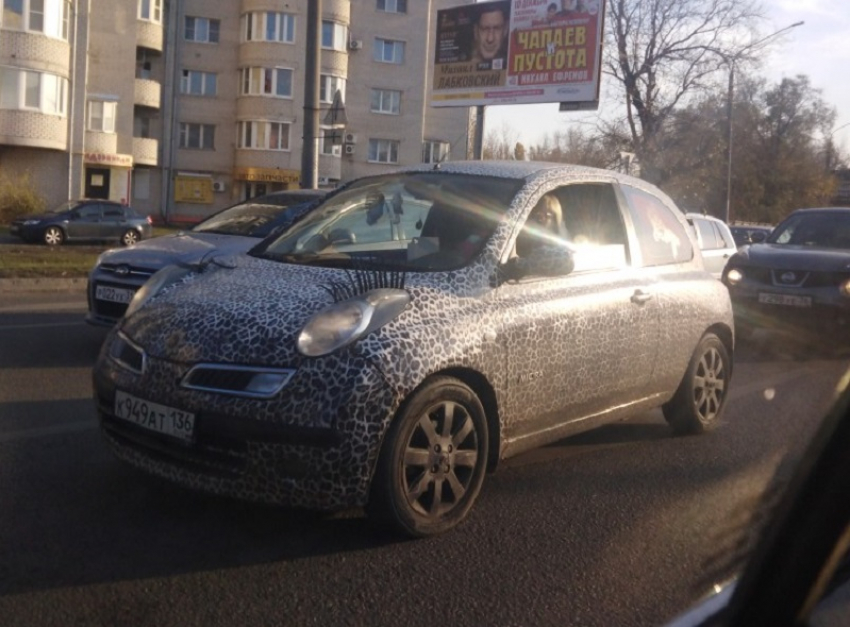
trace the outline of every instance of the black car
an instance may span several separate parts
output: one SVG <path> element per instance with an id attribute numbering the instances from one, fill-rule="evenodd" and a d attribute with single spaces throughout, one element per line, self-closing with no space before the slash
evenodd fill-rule
<path id="1" fill-rule="evenodd" d="M 764 242 L 773 230 L 773 226 L 761 225 L 733 225 L 730 228 L 735 243 L 739 248 L 746 245 Z"/>
<path id="2" fill-rule="evenodd" d="M 11 225 L 10 232 L 27 242 L 42 242 L 50 246 L 55 246 L 72 241 L 117 241 L 126 246 L 131 246 L 143 239 L 150 237 L 152 231 L 151 218 L 140 214 L 128 206 L 113 201 L 96 199 L 86 199 L 66 202 L 44 214 L 23 216 L 14 220 Z"/>
<path id="3" fill-rule="evenodd" d="M 778 225 L 764 243 L 754 244 L 742 249 L 731 258 L 723 274 L 723 281 L 728 286 L 734 309 L 737 335 L 744 337 L 755 328 L 788 332 L 799 338 L 812 336 L 799 333 L 806 330 L 830 333 L 846 331 L 850 322 L 850 208 L 797 209 Z"/>

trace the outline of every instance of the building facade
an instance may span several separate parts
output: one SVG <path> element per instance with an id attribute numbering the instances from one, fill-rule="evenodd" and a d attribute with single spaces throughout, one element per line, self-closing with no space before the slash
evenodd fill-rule
<path id="1" fill-rule="evenodd" d="M 315 137 L 304 139 L 308 0 L 0 0 L 0 175 L 13 178 L 28 174 L 51 205 L 78 197 L 101 197 L 125 202 L 154 217 L 166 220 L 195 220 L 250 196 L 300 186 L 303 148 L 308 141 L 316 147 L 319 186 L 331 187 L 351 179 L 405 165 L 468 158 L 471 116 L 468 108 L 433 108 L 427 103 L 434 49 L 433 23 L 437 9 L 461 3 L 457 0 L 322 0 L 318 73 L 320 125 Z"/>

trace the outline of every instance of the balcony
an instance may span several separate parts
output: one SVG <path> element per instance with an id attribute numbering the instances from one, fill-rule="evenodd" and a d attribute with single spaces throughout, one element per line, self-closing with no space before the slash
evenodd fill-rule
<path id="1" fill-rule="evenodd" d="M 133 158 L 135 164 L 139 165 L 158 166 L 158 151 L 159 143 L 157 139 L 133 137 Z"/>
<path id="2" fill-rule="evenodd" d="M 87 130 L 85 134 L 85 151 L 91 153 L 109 154 L 117 154 L 117 134 L 104 132 Z"/>
<path id="3" fill-rule="evenodd" d="M 161 85 L 158 81 L 142 78 L 136 78 L 134 86 L 134 104 L 155 109 L 160 109 L 161 104 Z"/>
<path id="4" fill-rule="evenodd" d="M 137 20 L 137 36 L 136 45 L 145 48 L 161 52 L 163 52 L 164 30 L 162 25 L 144 20 Z"/>

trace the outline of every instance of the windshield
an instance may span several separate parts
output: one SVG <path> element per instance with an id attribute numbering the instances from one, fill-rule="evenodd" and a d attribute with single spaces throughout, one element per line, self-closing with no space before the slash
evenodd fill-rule
<path id="1" fill-rule="evenodd" d="M 80 204 L 80 201 L 73 200 L 64 202 L 50 209 L 46 213 L 50 215 L 59 214 L 63 213 L 74 208 Z"/>
<path id="2" fill-rule="evenodd" d="M 291 202 L 283 205 L 260 202 L 247 202 L 226 209 L 196 225 L 191 231 L 195 232 L 212 233 L 227 235 L 235 235 L 259 238 L 268 236 L 275 228 L 293 219 L 313 201 L 300 198 L 300 201 Z"/>
<path id="3" fill-rule="evenodd" d="M 811 247 L 842 249 L 850 249 L 850 212 L 825 211 L 823 212 L 801 213 L 792 216 L 778 226 L 768 239 L 768 243 L 795 245 Z"/>
<path id="4" fill-rule="evenodd" d="M 299 223 L 255 252 L 259 256 L 294 263 L 356 267 L 365 260 L 416 271 L 445 270 L 464 266 L 478 254 L 501 220 L 521 184 L 519 180 L 428 172 L 390 175 L 363 179 L 334 195 L 315 209 Z"/>

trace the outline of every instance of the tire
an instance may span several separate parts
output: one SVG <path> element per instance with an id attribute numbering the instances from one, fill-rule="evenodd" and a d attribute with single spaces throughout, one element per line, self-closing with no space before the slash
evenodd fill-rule
<path id="1" fill-rule="evenodd" d="M 435 377 L 416 391 L 404 404 L 391 425 L 385 438 L 372 484 L 367 512 L 370 517 L 390 524 L 397 530 L 410 537 L 427 537 L 448 531 L 465 519 L 480 491 L 487 466 L 488 450 L 488 430 L 484 409 L 476 394 L 461 381 L 447 377 Z"/>
<path id="2" fill-rule="evenodd" d="M 55 226 L 48 226 L 43 233 L 42 239 L 47 246 L 58 246 L 63 244 L 65 237 L 63 230 L 59 227 Z"/>
<path id="3" fill-rule="evenodd" d="M 140 239 L 139 233 L 133 229 L 128 229 L 130 230 L 125 231 L 121 237 L 121 241 L 122 245 L 127 246 L 132 246 L 136 244 Z"/>
<path id="4" fill-rule="evenodd" d="M 685 374 L 673 398 L 663 406 L 663 414 L 674 433 L 682 435 L 703 433 L 713 428 L 721 416 L 727 399 L 732 365 L 727 348 L 715 334 L 707 333 L 701 339 L 691 359 Z"/>

